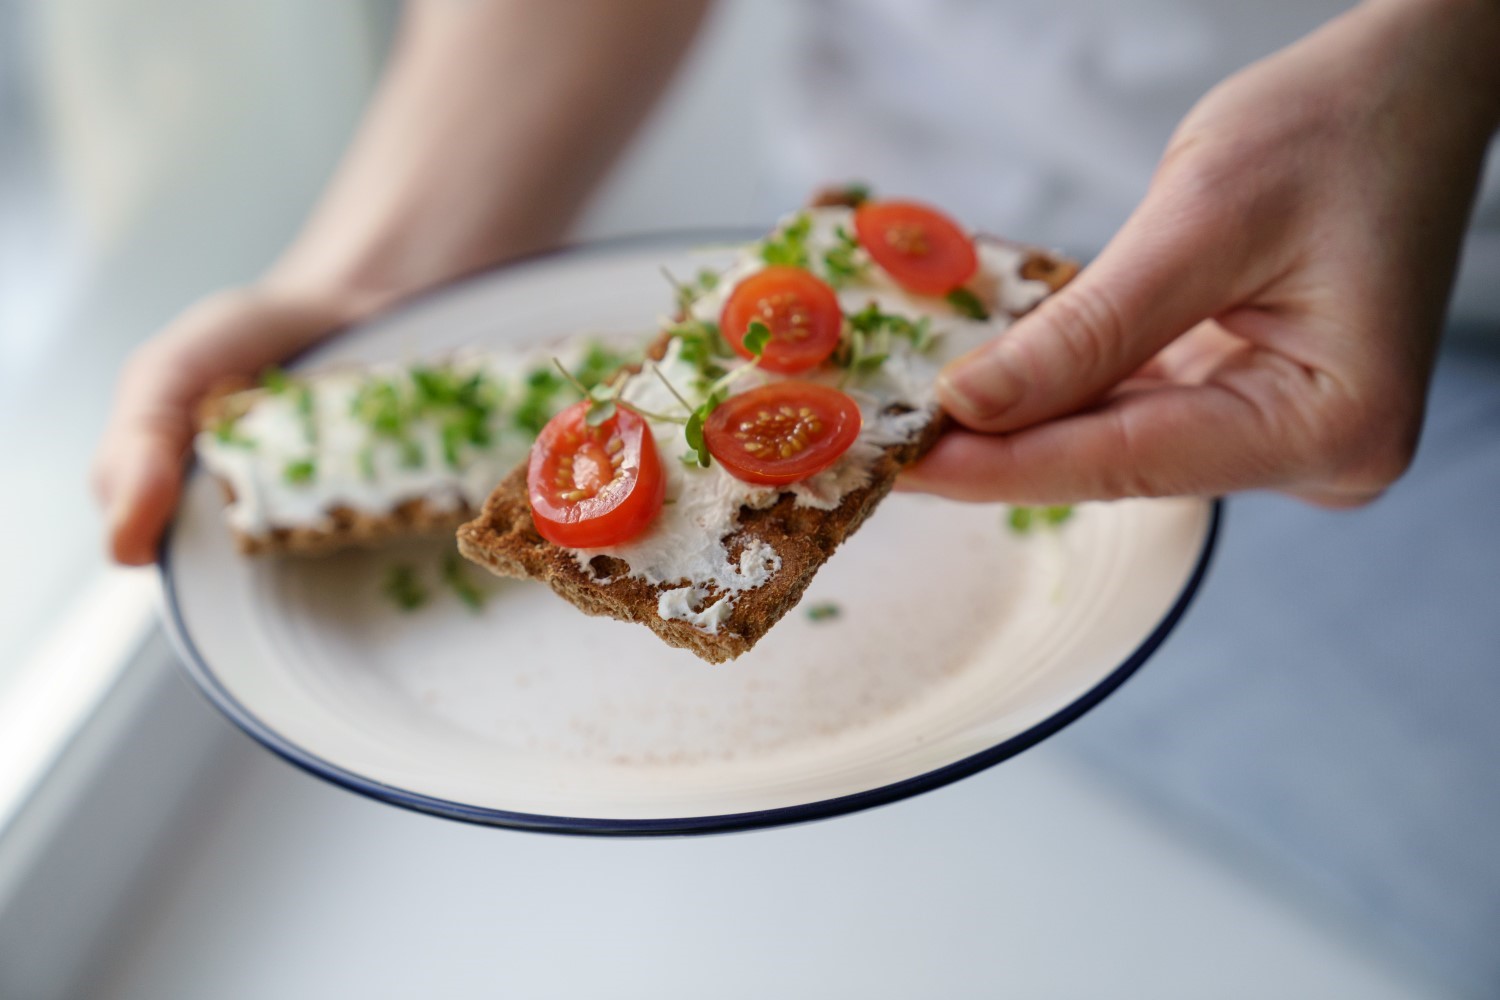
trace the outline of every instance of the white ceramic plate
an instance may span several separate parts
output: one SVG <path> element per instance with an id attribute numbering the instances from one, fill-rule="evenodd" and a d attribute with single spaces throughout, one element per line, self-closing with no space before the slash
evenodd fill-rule
<path id="1" fill-rule="evenodd" d="M 1144 662 L 1176 622 L 1202 578 L 1217 529 L 1218 505 L 1192 499 L 1083 506 L 1063 529 L 1019 537 L 1007 529 L 1002 508 L 892 496 L 816 577 L 803 606 L 832 601 L 841 614 L 817 621 L 796 609 L 747 656 L 717 667 L 665 645 L 642 627 L 584 616 L 539 584 L 497 580 L 478 614 L 434 588 L 435 599 L 415 612 L 401 613 L 382 594 L 382 578 L 396 561 L 418 565 L 433 580 L 445 546 L 420 544 L 309 561 L 246 560 L 234 553 L 215 484 L 196 470 L 161 556 L 169 625 L 191 674 L 220 710 L 269 748 L 328 780 L 395 804 L 471 821 L 572 833 L 647 834 L 741 829 L 833 815 L 905 797 L 980 770 L 1040 741 L 1095 705 Z M 302 364 L 421 357 L 472 344 L 503 344 L 571 335 L 649 330 L 670 300 L 659 267 L 687 275 L 728 255 L 691 248 L 703 238 L 675 236 L 601 244 L 540 257 L 457 283 L 332 340 Z"/>

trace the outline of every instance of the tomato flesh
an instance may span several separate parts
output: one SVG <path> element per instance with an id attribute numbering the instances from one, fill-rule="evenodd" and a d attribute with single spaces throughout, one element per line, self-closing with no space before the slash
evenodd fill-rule
<path id="1" fill-rule="evenodd" d="M 709 452 L 735 477 L 754 484 L 779 485 L 801 481 L 831 466 L 856 440 L 863 420 L 855 400 L 835 389 L 815 383 L 788 380 L 763 386 L 729 398 L 709 415 L 703 430 Z"/>
<path id="2" fill-rule="evenodd" d="M 732 291 L 721 314 L 721 333 L 732 348 L 744 358 L 753 356 L 743 343 L 751 321 L 760 321 L 771 331 L 760 362 L 763 369 L 782 374 L 792 374 L 813 368 L 825 360 L 837 347 L 842 325 L 842 314 L 836 294 L 825 282 L 805 270 L 786 266 L 769 266 L 744 279 Z"/>
<path id="3" fill-rule="evenodd" d="M 532 449 L 528 466 L 528 496 L 538 534 L 557 545 L 578 548 L 595 548 L 621 544 L 640 534 L 660 512 L 665 495 L 665 481 L 652 432 L 640 416 L 623 408 L 594 428 L 587 424 L 588 401 L 582 401 L 558 413 L 543 429 Z"/>
<path id="4" fill-rule="evenodd" d="M 952 219 L 940 211 L 919 203 L 907 201 L 864 202 L 855 212 L 855 229 L 858 240 L 878 265 L 887 271 L 896 282 L 908 291 L 925 295 L 944 295 L 963 285 L 978 270 L 978 259 L 972 238 Z"/>

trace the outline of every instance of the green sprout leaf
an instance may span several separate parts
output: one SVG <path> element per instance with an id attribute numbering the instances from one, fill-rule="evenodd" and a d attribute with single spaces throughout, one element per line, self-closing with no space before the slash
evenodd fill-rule
<path id="1" fill-rule="evenodd" d="M 286 390 L 291 381 L 281 368 L 274 366 L 270 366 L 263 370 L 260 377 L 260 384 L 262 388 L 273 394 L 278 394 Z"/>
<path id="2" fill-rule="evenodd" d="M 981 321 L 989 319 L 989 313 L 974 292 L 966 288 L 961 287 L 953 290 L 945 296 L 946 300 L 959 313 L 971 319 Z"/>
<path id="3" fill-rule="evenodd" d="M 1016 506 L 1011 508 L 1007 519 L 1010 529 L 1018 535 L 1027 535 L 1038 527 L 1058 528 L 1072 518 L 1075 509 L 1070 505 L 1055 505 L 1038 507 Z"/>
<path id="4" fill-rule="evenodd" d="M 1011 507 L 1008 518 L 1009 526 L 1014 533 L 1021 535 L 1029 534 L 1032 529 L 1034 521 L 1034 512 L 1032 508 L 1023 506 Z"/>
<path id="5" fill-rule="evenodd" d="M 692 412 L 684 428 L 685 437 L 692 452 L 684 456 L 685 461 L 690 457 L 698 467 L 707 468 L 711 463 L 711 457 L 705 441 L 703 426 L 709 411 L 702 406 Z"/>
<path id="6" fill-rule="evenodd" d="M 386 575 L 382 589 L 384 594 L 403 611 L 412 611 L 427 603 L 429 595 L 426 588 L 419 579 L 414 568 L 406 564 L 398 564 L 390 567 Z"/>
<path id="7" fill-rule="evenodd" d="M 591 427 L 597 427 L 613 418 L 617 411 L 617 404 L 615 399 L 611 398 L 603 401 L 596 400 L 591 402 L 585 414 L 585 423 Z"/>
<path id="8" fill-rule="evenodd" d="M 743 346 L 755 357 L 761 357 L 771 337 L 771 332 L 766 324 L 758 320 L 752 320 L 748 326 L 743 341 Z"/>
<path id="9" fill-rule="evenodd" d="M 851 207 L 857 207 L 870 199 L 871 195 L 871 190 L 868 184 L 860 182 L 846 184 L 842 190 L 842 197 L 844 202 Z"/>
<path id="10" fill-rule="evenodd" d="M 477 611 L 482 610 L 488 596 L 486 592 L 473 582 L 467 571 L 466 563 L 457 552 L 450 552 L 445 556 L 442 566 L 441 574 L 443 582 L 472 610 Z"/>
<path id="11" fill-rule="evenodd" d="M 316 462 L 311 458 L 291 461 L 286 464 L 283 472 L 285 480 L 289 483 L 295 485 L 302 485 L 312 482 L 316 475 Z"/>
<path id="12" fill-rule="evenodd" d="M 765 264 L 806 268 L 810 262 L 806 241 L 811 229 L 812 221 L 809 215 L 804 212 L 796 215 L 791 222 L 773 234 L 761 244 L 760 253 Z"/>
<path id="13" fill-rule="evenodd" d="M 257 445 L 255 441 L 242 433 L 238 426 L 238 417 L 225 417 L 216 424 L 213 429 L 214 436 L 219 443 L 227 446 L 253 450 Z"/>
<path id="14" fill-rule="evenodd" d="M 837 227 L 835 235 L 838 241 L 835 246 L 824 253 L 823 258 L 824 268 L 829 284 L 837 289 L 863 277 L 868 265 L 862 254 L 860 246 L 856 238 L 841 225 Z"/>

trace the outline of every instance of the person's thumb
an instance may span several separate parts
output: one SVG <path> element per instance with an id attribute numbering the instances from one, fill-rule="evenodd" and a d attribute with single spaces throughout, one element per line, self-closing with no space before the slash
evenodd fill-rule
<path id="1" fill-rule="evenodd" d="M 1137 370 L 1173 339 L 1231 305 L 1240 255 L 1211 206 L 1187 203 L 1171 191 L 1154 190 L 1100 255 L 1075 280 L 1003 333 L 949 364 L 937 379 L 940 403 L 956 420 L 975 431 L 993 432 L 1013 430 L 1082 408 Z"/>

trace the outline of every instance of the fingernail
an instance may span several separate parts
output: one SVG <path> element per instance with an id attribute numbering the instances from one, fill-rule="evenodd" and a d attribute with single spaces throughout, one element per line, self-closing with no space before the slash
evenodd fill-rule
<path id="1" fill-rule="evenodd" d="M 981 422 L 994 419 L 1013 407 L 1020 399 L 1024 390 L 1024 384 L 1004 358 L 1000 349 L 989 349 L 956 361 L 939 373 L 937 387 L 941 402 L 951 414 L 962 422 Z"/>

